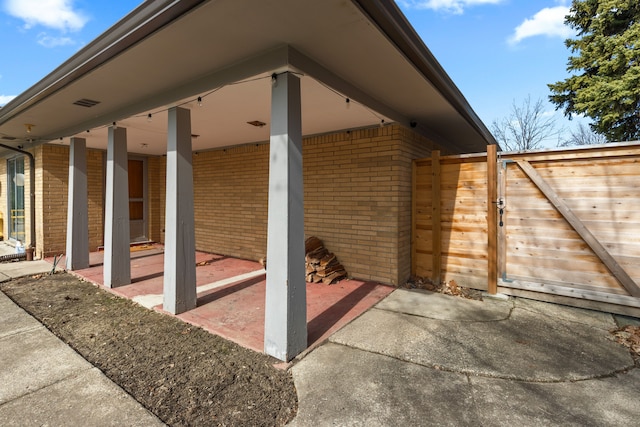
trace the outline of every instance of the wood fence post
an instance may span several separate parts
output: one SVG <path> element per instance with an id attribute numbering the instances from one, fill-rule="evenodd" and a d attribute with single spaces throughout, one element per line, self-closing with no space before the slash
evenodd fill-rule
<path id="1" fill-rule="evenodd" d="M 416 277 L 417 265 L 416 235 L 417 227 L 417 167 L 416 160 L 412 160 L 412 193 L 411 197 L 412 205 L 411 224 L 412 228 L 411 233 L 411 275 Z"/>
<path id="2" fill-rule="evenodd" d="M 497 294 L 497 212 L 497 146 L 493 144 L 487 146 L 487 234 L 488 239 L 487 270 L 487 290 L 489 294 Z"/>
<path id="3" fill-rule="evenodd" d="M 506 193 L 507 171 L 507 166 L 505 161 L 503 161 L 498 164 L 498 181 L 497 208 L 498 212 L 503 211 L 499 215 L 499 221 L 497 233 L 497 262 L 498 278 L 506 278 L 506 228 L 507 224 L 506 209 Z"/>
<path id="4" fill-rule="evenodd" d="M 440 151 L 435 149 L 432 153 L 432 160 L 431 164 L 432 170 L 432 251 L 432 282 L 437 285 L 441 283 L 441 255 L 442 251 L 441 226 L 441 184 L 440 161 Z"/>

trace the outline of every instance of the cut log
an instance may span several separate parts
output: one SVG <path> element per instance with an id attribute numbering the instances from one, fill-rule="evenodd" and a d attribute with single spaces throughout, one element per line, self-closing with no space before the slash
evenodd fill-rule
<path id="1" fill-rule="evenodd" d="M 318 238 L 314 236 L 310 236 L 312 237 L 307 238 L 305 242 L 305 253 L 313 252 L 315 250 L 324 246 L 322 241 Z"/>
<path id="2" fill-rule="evenodd" d="M 329 253 L 323 257 L 322 258 L 319 263 L 321 267 L 324 267 L 330 264 L 335 261 L 336 263 L 337 261 L 337 259 L 334 253 Z"/>
<path id="3" fill-rule="evenodd" d="M 306 281 L 309 283 L 318 283 L 331 284 L 347 277 L 348 275 L 342 264 L 339 263 L 335 254 L 328 251 L 324 246 L 321 240 L 316 237 L 312 236 L 305 240 L 305 267 Z"/>
<path id="4" fill-rule="evenodd" d="M 321 247 L 307 254 L 305 258 L 307 263 L 314 264 L 320 264 L 320 262 L 328 253 L 328 251 L 323 247 Z"/>
<path id="5" fill-rule="evenodd" d="M 322 279 L 323 283 L 328 285 L 333 283 L 333 282 L 341 279 L 346 277 L 346 272 L 343 270 L 342 272 L 338 271 L 334 272 L 327 276 Z"/>
<path id="6" fill-rule="evenodd" d="M 344 268 L 341 264 L 337 263 L 334 265 L 326 268 L 320 269 L 316 271 L 316 274 L 320 275 L 323 277 L 325 277 L 333 272 L 342 271 L 346 272 Z"/>

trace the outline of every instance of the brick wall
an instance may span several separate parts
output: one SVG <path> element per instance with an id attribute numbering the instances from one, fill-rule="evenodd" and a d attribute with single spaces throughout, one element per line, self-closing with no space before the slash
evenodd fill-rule
<path id="1" fill-rule="evenodd" d="M 352 276 L 359 278 L 397 284 L 406 280 L 410 273 L 411 195 L 411 160 L 427 155 L 431 150 L 431 144 L 408 130 L 399 126 L 386 126 L 312 138 L 305 140 L 304 152 L 305 172 L 305 228 L 308 235 L 316 235 L 322 239 L 327 247 L 336 254 Z"/>
<path id="2" fill-rule="evenodd" d="M 428 141 L 409 130 L 398 126 L 387 126 L 305 138 L 303 145 L 305 216 L 305 235 L 317 235 L 338 257 L 352 277 L 397 284 L 407 279 L 410 273 L 411 202 L 411 160 L 428 156 L 433 146 Z M 193 155 L 196 247 L 201 250 L 250 259 L 258 259 L 266 254 L 268 183 L 268 144 L 257 144 L 202 152 Z M 163 241 L 164 215 L 165 158 L 151 158 L 149 164 L 150 237 L 157 241 Z"/>
<path id="3" fill-rule="evenodd" d="M 69 146 L 47 144 L 36 148 L 36 213 L 37 219 L 36 232 L 38 237 L 36 252 L 37 256 L 52 256 L 64 253 L 66 248 L 67 206 L 68 200 Z M 88 192 L 89 249 L 94 252 L 103 243 L 104 187 L 104 151 L 87 149 Z"/>
<path id="4" fill-rule="evenodd" d="M 427 157 L 433 147 L 431 143 L 408 129 L 393 125 L 311 137 L 303 140 L 305 216 L 305 234 L 320 237 L 330 251 L 335 252 L 352 277 L 399 285 L 410 275 L 411 202 L 411 159 Z M 200 152 L 193 155 L 196 246 L 198 250 L 257 260 L 266 254 L 269 144 L 251 144 L 232 148 Z M 63 253 L 65 249 L 68 169 L 69 147 L 57 145 L 43 145 L 36 149 L 37 214 L 38 246 L 36 254 L 48 256 Z M 90 249 L 94 250 L 103 243 L 104 211 L 104 151 L 87 150 L 89 194 Z M 166 157 L 150 157 L 147 164 L 148 176 L 148 233 L 151 240 L 164 242 Z"/>
<path id="5" fill-rule="evenodd" d="M 87 149 L 87 168 L 88 174 L 87 178 L 88 186 L 88 201 L 89 247 L 90 251 L 96 251 L 99 246 L 103 246 L 104 242 L 103 233 L 104 235 L 104 208 L 106 176 L 106 152 L 99 150 Z"/>
<path id="6" fill-rule="evenodd" d="M 165 197 L 166 173 L 166 157 L 150 157 L 147 162 L 148 184 L 147 194 L 148 196 L 147 213 L 148 223 L 148 236 L 150 240 L 163 243 L 164 239 Z"/>
<path id="7" fill-rule="evenodd" d="M 258 259 L 266 255 L 267 205 L 268 183 L 268 144 L 242 146 L 228 149 L 202 152 L 193 156 L 194 176 L 195 230 L 196 248 L 248 259 Z"/>
<path id="8" fill-rule="evenodd" d="M 35 193 L 40 197 L 41 209 L 36 209 L 42 213 L 43 219 L 41 229 L 41 236 L 38 240 L 36 252 L 45 256 L 58 255 L 65 252 L 66 232 L 66 226 L 68 172 L 69 148 L 65 146 L 43 145 L 38 148 L 37 165 L 41 179 L 37 179 L 40 187 Z"/>

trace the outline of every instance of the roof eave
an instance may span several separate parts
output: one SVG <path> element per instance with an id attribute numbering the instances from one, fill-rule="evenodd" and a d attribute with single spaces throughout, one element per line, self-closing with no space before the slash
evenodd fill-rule
<path id="1" fill-rule="evenodd" d="M 0 125 L 8 121 L 13 117 L 105 63 L 160 29 L 208 0 L 147 0 L 74 55 L 37 83 L 15 98 L 0 109 Z"/>
<path id="2" fill-rule="evenodd" d="M 476 131 L 488 144 L 497 144 L 496 140 L 481 120 L 473 110 L 463 95 L 410 24 L 405 16 L 394 2 L 375 0 L 352 0 L 387 37 L 399 50 L 433 85 L 451 104 L 458 112 Z"/>

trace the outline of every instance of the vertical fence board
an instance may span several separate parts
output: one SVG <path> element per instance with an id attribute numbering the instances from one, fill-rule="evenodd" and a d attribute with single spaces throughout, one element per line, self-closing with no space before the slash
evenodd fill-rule
<path id="1" fill-rule="evenodd" d="M 569 207 L 557 194 L 531 165 L 527 160 L 519 160 L 518 165 L 529 177 L 580 236 L 589 246 L 628 292 L 633 296 L 640 297 L 640 288 L 627 273 L 609 253 L 606 249 Z"/>
<path id="2" fill-rule="evenodd" d="M 417 164 L 414 159 L 412 162 L 412 193 L 411 222 L 411 272 L 412 276 L 416 276 L 417 262 L 417 250 L 416 246 L 417 240 L 417 202 L 418 198 L 417 185 Z"/>
<path id="3" fill-rule="evenodd" d="M 432 153 L 432 165 L 431 169 L 432 173 L 432 283 L 439 284 L 441 280 L 442 250 L 441 201 L 441 187 L 440 164 L 440 151 L 435 149 Z"/>
<path id="4" fill-rule="evenodd" d="M 506 162 L 500 160 L 498 174 L 498 208 L 501 212 L 499 210 L 498 236 L 497 247 L 498 254 L 497 265 L 499 277 L 506 277 L 506 217 L 505 212 L 507 200 L 506 199 L 506 181 L 507 177 L 506 168 Z"/>
<path id="5" fill-rule="evenodd" d="M 608 254 L 615 263 L 631 279 L 623 283 L 640 282 L 640 145 L 630 143 L 525 153 L 501 153 L 500 168 L 491 158 L 491 147 L 486 155 L 441 156 L 435 161 L 432 157 L 418 162 L 415 179 L 419 183 L 415 192 L 416 220 L 414 272 L 436 278 L 435 264 L 436 248 L 440 246 L 440 281 L 455 280 L 459 285 L 491 290 L 491 283 L 497 283 L 501 292 L 512 288 L 514 292 L 542 292 L 556 296 L 574 295 L 576 300 L 590 301 L 587 305 L 602 303 L 605 308 L 613 303 L 629 307 L 638 305 L 637 298 L 631 296 L 597 255 Z M 603 249 L 593 249 L 562 215 L 516 163 L 525 160 L 535 165 L 535 170 L 554 191 L 560 204 L 564 204 L 574 213 L 576 220 L 592 233 Z M 433 198 L 438 192 L 440 197 L 438 221 L 434 217 L 437 211 Z M 501 227 L 498 212 L 500 200 L 505 203 Z M 434 184 L 438 166 L 440 179 L 438 191 Z M 509 280 L 492 280 L 493 274 Z"/>
<path id="6" fill-rule="evenodd" d="M 489 294 L 497 294 L 497 205 L 497 145 L 489 145 L 487 148 L 487 222 L 488 226 L 487 235 L 488 257 L 487 264 L 487 290 Z"/>

